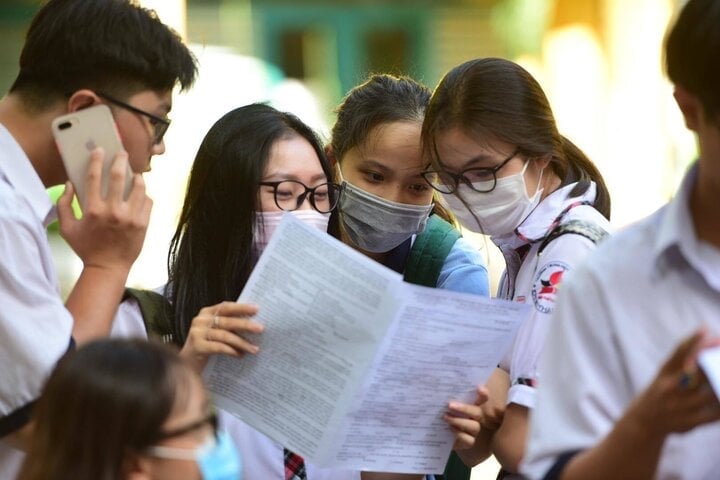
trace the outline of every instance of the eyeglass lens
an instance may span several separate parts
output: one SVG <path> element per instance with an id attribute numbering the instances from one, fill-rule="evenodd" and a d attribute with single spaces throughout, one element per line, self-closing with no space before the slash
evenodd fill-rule
<path id="1" fill-rule="evenodd" d="M 338 190 L 337 185 L 330 183 L 322 184 L 312 188 L 306 186 L 300 182 L 289 180 L 275 183 L 275 202 L 279 208 L 286 211 L 298 210 L 308 196 L 312 206 L 318 211 L 322 213 L 330 212 L 336 205 L 338 197 Z"/>

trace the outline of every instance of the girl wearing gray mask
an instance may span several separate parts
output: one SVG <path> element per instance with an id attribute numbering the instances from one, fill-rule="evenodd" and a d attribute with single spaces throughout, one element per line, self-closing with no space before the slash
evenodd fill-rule
<path id="1" fill-rule="evenodd" d="M 304 222 L 325 231 L 331 214 L 337 204 L 339 185 L 332 183 L 332 170 L 319 140 L 312 130 L 295 116 L 260 103 L 233 109 L 216 122 L 204 138 L 192 166 L 186 196 L 169 254 L 169 282 L 162 294 L 153 297 L 159 304 L 146 300 L 152 292 L 135 292 L 121 306 L 113 331 L 115 335 L 143 335 L 146 329 L 181 348 L 181 353 L 200 371 L 211 354 L 242 355 L 277 355 L 275 351 L 259 349 L 254 338 L 263 333 L 263 326 L 252 319 L 259 307 L 235 302 L 246 283 L 252 269 L 275 231 L 283 213 L 288 212 Z M 322 468 L 304 460 L 227 412 L 219 410 L 221 424 L 242 454 L 245 479 L 285 480 L 287 466 L 292 464 L 299 478 L 312 480 L 372 480 L 377 474 L 333 468 Z"/>
<path id="2" fill-rule="evenodd" d="M 430 185 L 446 199 L 465 228 L 489 235 L 505 256 L 506 270 L 501 280 L 498 296 L 510 300 L 531 303 L 534 307 L 532 315 L 520 328 L 513 347 L 491 379 L 490 404 L 507 405 L 502 422 L 496 430 L 488 428 L 481 431 L 473 455 L 468 455 L 469 466 L 475 465 L 493 452 L 503 468 L 500 477 L 516 472 L 524 453 L 529 410 L 534 406 L 535 393 L 538 361 L 561 281 L 566 273 L 576 267 L 609 230 L 610 202 L 608 190 L 598 169 L 573 143 L 558 132 L 549 103 L 537 81 L 519 65 L 503 59 L 489 58 L 469 61 L 451 70 L 440 83 L 434 93 L 423 125 L 423 145 L 433 165 L 423 174 Z"/>
<path id="3" fill-rule="evenodd" d="M 430 98 L 430 90 L 409 78 L 399 78 L 388 75 L 375 75 L 349 92 L 337 109 L 337 120 L 332 130 L 332 138 L 327 150 L 330 160 L 334 162 L 341 189 L 337 215 L 339 221 L 335 232 L 344 242 L 379 262 L 403 274 L 406 281 L 433 287 L 488 296 L 489 291 L 487 271 L 482 257 L 475 246 L 462 237 L 453 226 L 454 219 L 420 174 L 428 165 L 422 154 L 420 137 L 422 121 Z M 459 409 L 449 407 L 446 420 L 456 434 L 456 452 L 469 448 L 480 425 L 477 421 L 469 419 L 480 408 L 476 405 L 464 405 Z M 456 456 L 452 456 L 444 478 L 455 480 L 468 479 L 470 471 Z M 485 399 L 483 386 L 478 403 Z"/>

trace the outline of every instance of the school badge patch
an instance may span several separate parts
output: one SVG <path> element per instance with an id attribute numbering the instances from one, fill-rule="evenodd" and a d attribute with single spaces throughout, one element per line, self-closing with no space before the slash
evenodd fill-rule
<path id="1" fill-rule="evenodd" d="M 567 264 L 557 261 L 553 261 L 546 264 L 536 274 L 531 292 L 534 304 L 536 309 L 541 312 L 547 314 L 553 311 L 560 283 L 564 275 L 570 268 Z"/>

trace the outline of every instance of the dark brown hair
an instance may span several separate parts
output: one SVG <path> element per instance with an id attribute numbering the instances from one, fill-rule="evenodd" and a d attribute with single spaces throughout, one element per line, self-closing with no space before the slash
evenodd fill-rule
<path id="1" fill-rule="evenodd" d="M 435 161 L 437 157 L 435 149 L 435 136 L 440 132 L 457 127 L 474 137 L 489 139 L 495 138 L 517 147 L 519 153 L 531 158 L 551 157 L 550 167 L 561 180 L 562 186 L 579 182 L 569 195 L 576 196 L 585 192 L 593 180 L 597 186 L 595 208 L 609 219 L 610 215 L 610 196 L 602 176 L 596 167 L 578 147 L 559 133 L 550 105 L 540 85 L 525 69 L 511 61 L 498 58 L 485 58 L 468 61 L 450 70 L 441 81 L 434 92 L 425 117 L 422 134 L 424 151 Z"/>
<path id="2" fill-rule="evenodd" d="M 189 394 L 190 375 L 195 375 L 175 352 L 166 347 L 143 340 L 107 339 L 90 343 L 66 355 L 53 371 L 33 412 L 35 427 L 19 480 L 51 480 L 62 479 L 85 480 L 122 480 L 123 463 L 129 454 L 140 453 L 163 437 L 161 427 L 170 415 L 178 397 Z"/>
<path id="3" fill-rule="evenodd" d="M 720 118 L 720 2 L 713 0 L 690 0 L 685 5 L 667 36 L 665 48 L 665 59 L 668 76 L 673 83 L 681 86 L 699 99 L 702 104 L 707 118 L 717 123 Z"/>

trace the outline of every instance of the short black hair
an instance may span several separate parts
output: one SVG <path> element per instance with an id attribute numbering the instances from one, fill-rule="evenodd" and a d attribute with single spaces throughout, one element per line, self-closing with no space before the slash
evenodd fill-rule
<path id="1" fill-rule="evenodd" d="M 699 99 L 703 106 L 706 116 L 711 119 L 720 117 L 720 0 L 689 0 L 682 10 L 667 37 L 665 49 L 665 59 L 668 76 L 673 83 L 682 87 Z"/>
<path id="2" fill-rule="evenodd" d="M 179 82 L 182 89 L 190 88 L 197 74 L 196 59 L 176 32 L 161 22 L 154 11 L 142 7 L 128 0 L 49 0 L 35 16 L 28 31 L 19 62 L 20 71 L 9 92 L 20 92 L 40 107 L 83 88 L 96 89 L 124 98 L 143 90 L 164 91 L 171 89 Z"/>

